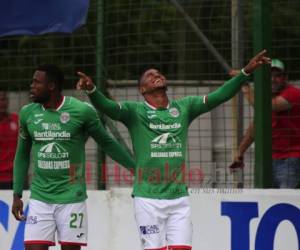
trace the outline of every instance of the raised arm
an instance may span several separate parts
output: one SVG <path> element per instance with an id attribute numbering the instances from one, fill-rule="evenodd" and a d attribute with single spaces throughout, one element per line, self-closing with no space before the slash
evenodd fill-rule
<path id="1" fill-rule="evenodd" d="M 86 118 L 86 131 L 87 129 L 89 135 L 96 141 L 111 158 L 119 163 L 128 169 L 131 170 L 135 168 L 135 162 L 132 158 L 128 151 L 109 135 L 104 128 L 101 123 L 95 110 L 91 107 L 87 107 Z"/>
<path id="2" fill-rule="evenodd" d="M 78 72 L 79 77 L 80 77 L 76 87 L 78 89 L 85 90 L 91 102 L 96 109 L 101 112 L 105 114 L 114 120 L 120 120 L 121 116 L 121 113 L 126 111 L 122 110 L 121 109 L 120 105 L 114 101 L 108 98 L 99 91 L 97 89 L 90 77 L 81 72 Z"/>
<path id="3" fill-rule="evenodd" d="M 222 86 L 215 91 L 209 94 L 208 94 L 206 102 L 209 109 L 211 109 L 228 100 L 232 98 L 240 89 L 243 84 L 248 80 L 249 80 L 248 77 L 253 71 L 259 67 L 264 64 L 269 64 L 271 63 L 271 59 L 267 57 L 266 56 L 266 50 L 263 50 L 251 59 L 248 64 L 244 67 L 238 75 L 232 78 L 228 81 Z"/>
<path id="4" fill-rule="evenodd" d="M 250 78 L 243 72 L 240 73 L 240 74 L 234 77 L 227 81 L 220 87 L 206 96 L 206 100 L 204 100 L 205 104 L 206 104 L 208 109 L 210 110 L 227 101 L 233 97 L 240 89 L 243 83 L 247 81 Z"/>

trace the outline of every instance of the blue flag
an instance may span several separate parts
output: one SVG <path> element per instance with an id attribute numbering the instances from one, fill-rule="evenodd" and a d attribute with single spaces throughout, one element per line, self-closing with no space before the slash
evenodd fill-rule
<path id="1" fill-rule="evenodd" d="M 85 23 L 89 4 L 89 0 L 2 0 L 0 8 L 0 36 L 21 35 L 36 35 L 55 32 L 70 33 Z"/>

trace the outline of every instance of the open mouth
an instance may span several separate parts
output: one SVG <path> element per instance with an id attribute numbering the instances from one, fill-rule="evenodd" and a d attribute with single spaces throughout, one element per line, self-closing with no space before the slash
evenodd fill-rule
<path id="1" fill-rule="evenodd" d="M 156 85 L 162 85 L 163 83 L 162 79 L 159 78 L 155 80 L 154 83 Z"/>
<path id="2" fill-rule="evenodd" d="M 159 87 L 167 85 L 165 83 L 165 79 L 161 77 L 156 77 L 153 82 L 153 84 L 155 87 Z"/>

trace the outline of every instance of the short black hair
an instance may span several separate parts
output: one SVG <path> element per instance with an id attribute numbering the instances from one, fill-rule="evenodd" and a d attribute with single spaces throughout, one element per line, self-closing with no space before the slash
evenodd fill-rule
<path id="1" fill-rule="evenodd" d="M 56 86 L 59 91 L 62 91 L 64 82 L 64 75 L 62 71 L 57 65 L 51 64 L 41 64 L 43 65 L 39 65 L 36 69 L 36 71 L 41 71 L 45 72 L 47 77 L 49 81 L 55 83 Z"/>

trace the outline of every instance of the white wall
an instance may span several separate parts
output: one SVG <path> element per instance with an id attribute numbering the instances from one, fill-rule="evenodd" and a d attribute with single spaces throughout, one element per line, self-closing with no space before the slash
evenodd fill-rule
<path id="1" fill-rule="evenodd" d="M 299 250 L 298 241 L 300 237 L 300 192 L 297 190 L 257 190 L 217 189 L 190 189 L 190 195 L 192 207 L 192 216 L 194 232 L 193 237 L 193 250 L 199 250 Z M 140 250 L 140 244 L 135 223 L 130 189 L 120 189 L 122 188 L 108 191 L 89 191 L 88 206 L 89 230 L 89 238 L 88 247 L 82 249 L 97 250 L 118 250 L 122 249 L 129 250 Z M 0 191 L 0 241 L 0 249 L 7 250 L 11 249 L 11 245 L 16 233 L 18 224 L 10 213 L 12 195 L 11 191 Z M 239 240 L 234 241 L 239 244 L 244 244 L 248 236 L 249 238 L 250 246 L 243 248 L 232 248 L 231 234 L 232 222 L 237 218 L 231 218 L 222 213 L 222 207 L 227 202 L 236 202 L 231 204 L 229 211 L 233 211 L 234 215 L 241 214 L 241 218 L 247 218 L 249 207 L 253 210 L 257 209 L 258 215 L 249 220 L 249 224 L 239 221 L 233 233 Z M 274 243 L 274 248 L 260 247 L 254 248 L 255 238 L 260 236 L 264 239 L 267 239 L 267 234 L 270 230 L 271 225 L 277 220 L 279 215 L 285 218 L 292 216 L 296 219 L 293 224 L 287 220 L 282 221 L 278 226 L 276 231 Z M 7 215 L 4 204 L 8 204 L 8 233 L 4 227 Z M 238 235 L 243 227 L 251 229 L 248 234 Z M 242 209 L 234 212 L 234 206 L 237 204 L 243 205 Z M 258 226 L 266 228 L 260 234 L 256 234 Z M 25 193 L 24 198 L 25 205 L 27 204 L 28 198 L 28 193 Z M 273 213 L 272 219 L 267 219 L 267 215 Z M 49 249 L 59 249 L 58 245 Z M 298 240 L 297 238 L 296 227 L 298 228 Z M 21 248 L 16 248 L 12 250 L 18 250 Z M 247 203 L 251 202 L 251 206 Z"/>

